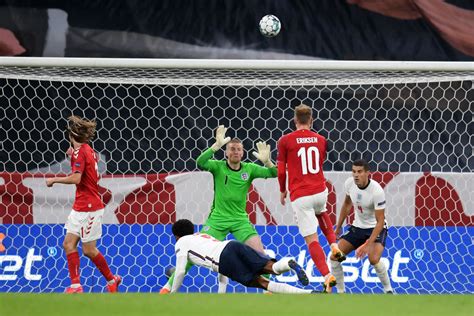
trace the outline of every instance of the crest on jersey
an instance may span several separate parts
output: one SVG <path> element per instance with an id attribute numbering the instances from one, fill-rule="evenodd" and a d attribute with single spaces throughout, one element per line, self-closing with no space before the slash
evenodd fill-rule
<path id="1" fill-rule="evenodd" d="M 362 194 L 358 193 L 357 196 L 357 200 L 362 200 Z"/>
<path id="2" fill-rule="evenodd" d="M 242 173 L 241 175 L 241 179 L 245 181 L 246 181 L 250 178 L 249 177 L 248 173 Z"/>
<path id="3" fill-rule="evenodd" d="M 75 165 L 76 167 L 80 167 L 80 163 L 78 162 L 76 162 Z"/>

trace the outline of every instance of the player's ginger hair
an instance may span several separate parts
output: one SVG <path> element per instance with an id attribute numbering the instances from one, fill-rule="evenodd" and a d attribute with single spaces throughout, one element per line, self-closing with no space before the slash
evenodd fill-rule
<path id="1" fill-rule="evenodd" d="M 312 116 L 312 109 L 308 106 L 304 104 L 299 104 L 295 109 L 295 118 L 299 124 L 308 124 L 311 122 Z"/>
<path id="2" fill-rule="evenodd" d="M 95 121 L 91 120 L 83 119 L 77 116 L 73 115 L 68 118 L 68 132 L 70 136 L 76 141 L 80 143 L 85 143 L 90 141 L 95 135 L 97 125 Z"/>

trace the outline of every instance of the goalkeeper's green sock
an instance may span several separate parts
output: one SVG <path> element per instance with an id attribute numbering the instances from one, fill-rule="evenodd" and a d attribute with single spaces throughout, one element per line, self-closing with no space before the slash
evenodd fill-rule
<path id="1" fill-rule="evenodd" d="M 165 284 L 164 288 L 171 290 L 174 280 L 175 272 L 173 272 L 169 278 L 167 283 Z M 185 275 L 193 265 L 193 264 L 188 261 L 185 268 Z"/>
<path id="2" fill-rule="evenodd" d="M 271 274 L 262 274 L 261 276 L 269 280 L 273 279 L 272 278 Z"/>

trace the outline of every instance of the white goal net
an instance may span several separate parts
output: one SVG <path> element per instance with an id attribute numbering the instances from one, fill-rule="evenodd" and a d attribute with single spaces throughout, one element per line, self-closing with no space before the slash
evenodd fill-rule
<path id="1" fill-rule="evenodd" d="M 334 222 L 344 197 L 343 183 L 351 174 L 351 161 L 363 157 L 371 163 L 372 177 L 383 185 L 387 199 L 386 216 L 390 228 L 384 258 L 396 293 L 474 293 L 472 278 L 472 245 L 474 218 L 474 198 L 472 192 L 474 161 L 472 153 L 473 143 L 474 64 L 470 63 L 311 62 L 299 61 L 221 61 L 42 59 L 0 58 L 0 292 L 59 292 L 69 285 L 67 266 L 62 246 L 65 231 L 63 225 L 72 207 L 75 186 L 58 185 L 51 189 L 46 187 L 44 178 L 71 172 L 64 153 L 69 144 L 65 137 L 66 118 L 72 114 L 97 120 L 99 131 L 91 146 L 100 154 L 100 192 L 106 205 L 104 234 L 98 245 L 113 270 L 123 276 L 123 291 L 156 292 L 167 282 L 165 270 L 174 264 L 174 242 L 170 223 L 186 217 L 201 226 L 208 216 L 213 195 L 212 176 L 197 169 L 195 158 L 213 143 L 215 127 L 222 124 L 229 128 L 228 136 L 240 138 L 247 152 L 253 151 L 256 141 L 265 140 L 272 146 L 272 159 L 276 160 L 276 143 L 283 134 L 291 131 L 294 107 L 302 102 L 311 106 L 315 117 L 313 128 L 328 139 L 328 156 L 324 166 L 329 188 L 328 209 Z M 312 288 L 319 288 L 322 278 L 314 267 L 303 239 L 299 234 L 290 207 L 280 205 L 277 179 L 255 180 L 248 194 L 247 211 L 269 253 L 278 257 L 294 256 L 309 274 Z M 382 285 L 366 259 L 358 260 L 352 254 L 343 264 L 347 291 L 353 293 L 382 293 Z M 192 268 L 185 278 L 182 292 L 217 292 L 217 278 L 205 269 Z M 81 280 L 86 291 L 101 292 L 105 282 L 89 261 L 82 259 Z M 231 282 L 228 291 L 249 292 L 255 291 Z M 296 276 L 286 274 L 276 277 L 281 282 L 296 283 Z M 330 248 L 321 234 L 325 252 Z M 214 158 L 224 159 L 222 150 Z M 254 161 L 253 155 L 246 155 L 245 160 Z"/>

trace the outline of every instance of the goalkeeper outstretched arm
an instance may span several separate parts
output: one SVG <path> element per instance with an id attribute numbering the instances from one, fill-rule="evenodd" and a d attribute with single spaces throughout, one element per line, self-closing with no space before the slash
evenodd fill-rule
<path id="1" fill-rule="evenodd" d="M 212 161 L 210 160 L 215 152 L 219 150 L 223 146 L 230 142 L 231 138 L 225 136 L 227 129 L 221 124 L 216 131 L 216 135 L 215 142 L 210 148 L 206 150 L 198 157 L 196 161 L 199 168 L 203 170 L 211 171 L 212 167 Z"/>
<path id="2" fill-rule="evenodd" d="M 257 149 L 256 153 L 255 150 L 252 155 L 263 163 L 265 167 L 270 168 L 274 168 L 275 166 L 273 162 L 271 160 L 270 154 L 271 150 L 270 145 L 260 141 L 256 145 Z"/>

